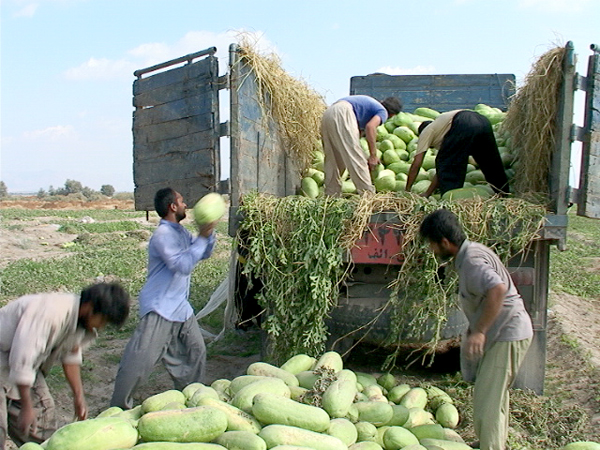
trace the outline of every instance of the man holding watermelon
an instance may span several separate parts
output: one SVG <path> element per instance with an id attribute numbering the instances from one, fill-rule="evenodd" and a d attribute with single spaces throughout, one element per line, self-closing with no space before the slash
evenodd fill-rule
<path id="1" fill-rule="evenodd" d="M 198 226 L 199 234 L 196 238 L 180 223 L 186 216 L 186 205 L 181 194 L 171 188 L 163 188 L 156 192 L 154 200 L 155 209 L 161 219 L 148 245 L 148 273 L 146 282 L 139 295 L 140 321 L 125 349 L 117 373 L 111 405 L 127 409 L 133 408 L 133 392 L 145 380 L 158 362 L 162 361 L 174 381 L 175 389 L 182 389 L 190 383 L 201 381 L 206 363 L 206 348 L 201 331 L 189 301 L 189 293 L 191 274 L 198 262 L 210 257 L 215 246 L 214 221 Z"/>
<path id="2" fill-rule="evenodd" d="M 429 188 L 423 195 L 429 197 L 438 187 L 441 195 L 448 191 L 464 187 L 469 155 L 474 158 L 483 174 L 495 193 L 505 196 L 509 193 L 509 185 L 490 121 L 484 116 L 475 111 L 463 110 L 453 110 L 439 115 L 435 120 L 422 122 L 418 129 L 419 138 L 414 159 L 409 170 L 406 186 L 406 191 L 410 191 L 414 183 L 428 148 L 434 148 L 438 150 L 436 158 L 436 175 L 433 179 Z"/>
<path id="3" fill-rule="evenodd" d="M 474 381 L 473 406 L 474 428 L 480 443 L 479 450 L 505 450 L 508 433 L 509 403 L 509 390 L 525 357 L 533 336 L 532 321 L 514 284 L 509 273 L 496 254 L 486 246 L 468 240 L 456 216 L 447 209 L 439 209 L 425 217 L 420 228 L 420 235 L 428 241 L 433 252 L 442 262 L 452 259 L 459 278 L 459 295 L 461 307 L 469 322 L 469 326 L 461 341 L 461 370 L 465 381 Z"/>
<path id="4" fill-rule="evenodd" d="M 379 163 L 376 146 L 376 128 L 385 122 L 389 116 L 395 115 L 403 108 L 399 99 L 395 97 L 389 97 L 380 102 L 369 96 L 363 95 L 352 95 L 338 100 L 325 111 L 321 124 L 321 134 L 323 143 L 325 180 L 325 195 L 340 196 L 342 191 L 340 177 L 346 168 L 359 194 L 368 191 L 375 192 L 371 180 L 370 171 Z M 367 159 L 360 143 L 360 135 L 364 132 L 369 148 L 369 156 Z"/>

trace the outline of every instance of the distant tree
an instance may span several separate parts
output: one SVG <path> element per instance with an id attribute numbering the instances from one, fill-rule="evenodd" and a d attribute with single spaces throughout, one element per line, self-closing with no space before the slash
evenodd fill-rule
<path id="1" fill-rule="evenodd" d="M 51 184 L 48 189 L 48 195 L 52 196 L 57 195 L 57 191 Z"/>
<path id="2" fill-rule="evenodd" d="M 90 199 L 95 195 L 93 194 L 98 194 L 94 190 L 86 186 L 82 188 L 80 192 L 88 199 Z"/>
<path id="3" fill-rule="evenodd" d="M 83 186 L 81 182 L 74 180 L 67 179 L 64 186 L 65 194 L 63 195 L 73 194 L 77 193 L 82 192 L 83 188 Z"/>
<path id="4" fill-rule="evenodd" d="M 115 191 L 114 187 L 111 185 L 102 185 L 100 189 L 100 193 L 108 197 L 112 197 L 114 195 Z"/>
<path id="5" fill-rule="evenodd" d="M 46 191 L 42 188 L 40 188 L 37 194 L 37 198 L 40 199 L 42 199 L 46 197 L 47 195 Z"/>
<path id="6" fill-rule="evenodd" d="M 4 181 L 0 181 L 0 198 L 4 198 L 8 196 L 8 190 L 6 184 L 5 185 Z"/>

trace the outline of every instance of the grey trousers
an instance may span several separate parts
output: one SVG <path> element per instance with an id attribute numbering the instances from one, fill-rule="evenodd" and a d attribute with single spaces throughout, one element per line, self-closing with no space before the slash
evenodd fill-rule
<path id="1" fill-rule="evenodd" d="M 200 328 L 194 314 L 185 322 L 171 322 L 152 312 L 141 318 L 139 323 L 122 356 L 116 378 L 114 390 L 110 405 L 128 409 L 134 406 L 132 396 L 138 386 L 146 381 L 157 363 L 161 360 L 173 380 L 175 389 L 181 389 L 193 382 L 202 382 L 206 363 L 206 348 Z"/>
<path id="2" fill-rule="evenodd" d="M 16 445 L 20 446 L 27 442 L 32 442 L 41 443 L 46 440 L 53 434 L 57 427 L 54 401 L 50 393 L 44 377 L 40 372 L 39 372 L 31 389 L 31 394 L 34 408 L 36 415 L 36 421 L 33 428 L 27 437 L 17 428 L 18 420 L 21 409 L 19 400 L 15 400 L 7 397 L 7 387 L 0 383 L 0 450 L 4 450 L 8 435 Z"/>

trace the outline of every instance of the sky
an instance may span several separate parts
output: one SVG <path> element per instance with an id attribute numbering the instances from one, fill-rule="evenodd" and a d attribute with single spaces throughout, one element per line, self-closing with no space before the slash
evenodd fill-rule
<path id="1" fill-rule="evenodd" d="M 118 191 L 132 192 L 134 188 L 132 169 L 132 97 L 133 71 L 214 46 L 222 75 L 227 71 L 228 45 L 236 42 L 240 32 L 251 33 L 261 51 L 277 53 L 288 73 L 304 80 L 330 104 L 349 93 L 349 78 L 379 71 L 393 75 L 427 74 L 513 73 L 520 83 L 540 56 L 553 47 L 573 41 L 578 58 L 577 71 L 585 76 L 590 44 L 600 44 L 600 0 L 430 0 L 361 2 L 353 0 L 254 1 L 151 0 L 0 0 L 0 178 L 12 193 L 62 187 L 68 178 L 96 190 L 109 183 Z M 221 179 L 229 178 L 229 155 L 226 140 L 221 151 Z M 578 172 L 576 154 L 571 174 Z M 222 104 L 227 102 L 226 92 L 222 92 Z M 576 99 L 580 104 L 583 93 L 577 93 Z M 582 121 L 576 112 L 575 122 Z"/>

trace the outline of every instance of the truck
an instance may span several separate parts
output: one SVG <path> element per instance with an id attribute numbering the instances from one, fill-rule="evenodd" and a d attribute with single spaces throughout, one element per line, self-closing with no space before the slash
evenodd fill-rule
<path id="1" fill-rule="evenodd" d="M 240 56 L 240 46 L 230 44 L 227 74 L 219 75 L 219 62 L 214 47 L 136 71 L 133 86 L 133 164 L 135 209 L 148 212 L 153 209 L 153 196 L 158 188 L 169 186 L 180 192 L 189 203 L 193 204 L 208 192 L 228 193 L 230 202 L 228 233 L 235 238 L 242 217 L 239 213 L 240 202 L 244 195 L 252 191 L 283 197 L 297 194 L 300 182 L 300 167 L 283 146 L 277 125 L 262 107 L 257 77 L 252 68 Z M 566 246 L 569 207 L 577 203 L 577 214 L 600 219 L 600 58 L 598 45 L 591 45 L 587 74 L 581 75 L 576 72 L 577 57 L 573 44 L 569 41 L 565 47 L 559 109 L 556 119 L 556 137 L 548 180 L 551 203 L 538 239 L 531 242 L 525 258 L 519 256 L 509 262 L 508 267 L 534 323 L 534 339 L 515 385 L 542 394 L 545 370 L 550 249 L 553 244 L 563 251 Z M 389 332 L 390 316 L 377 312 L 389 296 L 389 285 L 395 275 L 394 268 L 401 266 L 401 231 L 393 227 L 393 218 L 384 213 L 373 216 L 363 236 L 347 257 L 352 266 L 351 283 L 347 283 L 327 322 L 332 344 L 354 330 L 352 338 L 380 344 Z M 413 75 L 400 76 L 370 74 L 350 78 L 350 94 L 366 94 L 380 99 L 390 96 L 401 97 L 406 112 L 422 105 L 442 112 L 471 107 L 480 102 L 505 111 L 515 90 L 515 77 L 511 74 Z M 572 142 L 583 144 L 579 187 L 574 190 L 569 181 Z M 457 338 L 466 327 L 466 318 L 457 310 L 449 317 L 442 334 L 443 339 Z M 244 280 L 234 253 L 229 278 L 229 299 L 239 295 L 240 285 Z M 576 90 L 585 91 L 584 126 L 573 124 Z M 224 138 L 229 138 L 230 177 L 221 181 L 221 144 Z M 229 120 L 220 122 L 220 109 L 229 108 Z M 221 106 L 220 91 L 229 92 L 229 102 Z M 374 323 L 361 334 L 354 332 L 370 320 Z"/>

